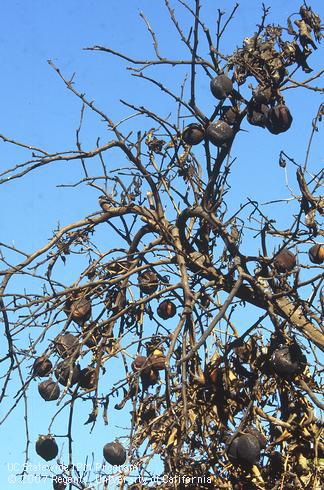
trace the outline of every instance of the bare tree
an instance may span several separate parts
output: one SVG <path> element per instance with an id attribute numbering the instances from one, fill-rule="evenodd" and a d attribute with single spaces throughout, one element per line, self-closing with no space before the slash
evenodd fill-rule
<path id="1" fill-rule="evenodd" d="M 288 182 L 292 212 L 286 229 L 279 228 L 270 207 L 248 198 L 234 212 L 228 202 L 231 174 L 235 172 L 234 143 L 244 121 L 268 133 L 269 139 L 290 130 L 294 109 L 285 104 L 286 91 L 324 93 L 316 84 L 323 71 L 315 73 L 307 63 L 322 38 L 320 17 L 305 3 L 282 26 L 268 24 L 269 9 L 264 7 L 256 32 L 229 56 L 221 50 L 221 41 L 229 25 L 235 25 L 238 5 L 229 14 L 219 11 L 215 34 L 202 20 L 200 0 L 177 2 L 192 16 L 192 26 L 187 33 L 168 0 L 164 2 L 172 22 L 188 52 L 187 59 L 167 58 L 160 51 L 158 36 L 145 15 L 141 14 L 152 40 L 155 56 L 151 59 L 138 59 L 104 46 L 86 47 L 126 60 L 133 76 L 156 86 L 157 95 L 170 97 L 175 109 L 166 117 L 143 105 L 122 100 L 130 115 L 116 122 L 75 86 L 52 61 L 48 61 L 69 91 L 80 100 L 82 106 L 75 149 L 53 153 L 0 135 L 1 140 L 26 151 L 26 160 L 0 172 L 0 184 L 7 186 L 33 172 L 46 172 L 46 167 L 57 162 L 81 161 L 82 175 L 72 186 L 81 190 L 84 184 L 100 195 L 97 212 L 54 230 L 48 242 L 31 254 L 1 242 L 1 316 L 8 350 L 0 362 L 5 369 L 0 396 L 0 401 L 9 405 L 1 419 L 2 425 L 19 403 L 25 403 L 26 461 L 30 459 L 30 443 L 45 460 L 55 459 L 58 453 L 56 418 L 65 409 L 67 414 L 68 461 L 62 461 L 62 480 L 53 480 L 53 488 L 65 488 L 67 478 L 69 488 L 90 488 L 96 477 L 94 470 L 81 476 L 74 464 L 72 424 L 77 427 L 76 407 L 84 401 L 89 407 L 89 427 L 93 427 L 102 415 L 107 425 L 110 410 L 124 410 L 129 416 L 130 431 L 127 442 L 107 441 L 103 455 L 108 463 L 119 466 L 120 488 L 178 488 L 257 489 L 320 488 L 320 462 L 324 450 L 318 410 L 324 407 L 319 398 L 321 365 L 318 354 L 324 350 L 323 317 L 323 277 L 324 246 L 321 242 L 324 201 L 320 194 L 322 171 L 311 168 L 309 155 L 324 111 L 321 104 L 314 115 L 306 158 L 279 152 L 278 165 L 294 170 L 295 182 Z M 39 378 L 39 403 L 53 402 L 53 417 L 38 441 L 30 441 L 27 394 L 33 380 Z M 111 139 L 89 150 L 84 149 L 80 138 L 86 109 L 97 115 L 110 131 Z M 160 65 L 189 71 L 177 93 L 154 76 L 154 68 Z M 197 81 L 201 76 L 210 79 L 210 97 L 215 109 L 207 116 L 199 106 Z M 155 456 L 163 462 L 163 482 L 145 483 L 152 473 L 150 463 Z M 74 280 L 67 285 L 60 280 L 61 267 L 73 264 Z M 131 480 L 125 454 L 140 470 L 137 481 Z M 239 318 L 249 308 L 251 321 L 242 331 Z M 6 396 L 14 379 L 20 383 L 14 399 Z M 103 228 L 114 238 L 113 247 L 101 240 Z M 139 117 L 150 126 L 146 132 L 136 130 Z M 108 488 L 110 472 L 103 466 L 104 488 Z M 112 363 L 117 377 L 113 383 L 108 375 Z M 93 174 L 92 161 L 100 163 L 100 172 Z M 247 243 L 255 245 L 253 255 L 247 253 Z M 249 144 L 248 132 L 240 136 Z"/>

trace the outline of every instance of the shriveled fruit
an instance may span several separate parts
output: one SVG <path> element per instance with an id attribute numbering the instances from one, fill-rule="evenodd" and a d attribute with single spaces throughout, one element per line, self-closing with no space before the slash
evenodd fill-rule
<path id="1" fill-rule="evenodd" d="M 254 90 L 253 91 L 253 98 L 256 104 L 269 104 L 271 100 L 272 92 L 271 88 L 269 87 L 259 86 Z"/>
<path id="2" fill-rule="evenodd" d="M 157 309 L 157 313 L 160 318 L 165 319 L 169 319 L 175 316 L 176 312 L 176 307 L 174 303 L 172 301 L 168 300 L 163 300 L 159 305 Z"/>
<path id="3" fill-rule="evenodd" d="M 195 123 L 192 123 L 185 128 L 182 134 L 182 137 L 183 141 L 189 145 L 196 145 L 200 143 L 201 143 L 204 138 L 205 134 L 204 128 L 199 124 Z"/>
<path id="4" fill-rule="evenodd" d="M 234 125 L 237 121 L 240 114 L 236 107 L 227 106 L 222 108 L 222 114 L 220 119 L 224 121 L 228 124 L 230 125 Z"/>
<path id="5" fill-rule="evenodd" d="M 37 454 L 47 461 L 49 461 L 53 459 L 57 456 L 58 452 L 58 447 L 53 437 L 49 435 L 40 435 L 37 441 L 35 446 L 36 452 Z"/>
<path id="6" fill-rule="evenodd" d="M 54 380 L 50 379 L 49 379 L 39 383 L 38 388 L 39 393 L 44 400 L 47 401 L 53 401 L 58 399 L 60 395 L 60 390 L 58 385 Z"/>
<path id="7" fill-rule="evenodd" d="M 57 364 L 55 371 L 55 375 L 59 383 L 65 386 L 71 386 L 77 383 L 79 379 L 80 373 L 80 366 L 77 364 L 73 364 L 68 361 L 63 361 Z"/>
<path id="8" fill-rule="evenodd" d="M 44 377 L 48 375 L 51 372 L 52 368 L 52 364 L 50 360 L 45 356 L 41 356 L 35 360 L 33 367 L 33 375 L 35 376 Z"/>
<path id="9" fill-rule="evenodd" d="M 285 105 L 281 104 L 268 110 L 267 116 L 266 126 L 269 131 L 273 134 L 278 134 L 287 131 L 290 127 L 292 123 L 292 117 L 288 108 Z"/>
<path id="10" fill-rule="evenodd" d="M 248 122 L 252 125 L 257 126 L 264 128 L 266 127 L 267 119 L 268 108 L 267 106 L 262 104 L 262 105 L 256 108 L 256 107 L 252 105 L 249 109 L 247 114 L 247 118 Z"/>
<path id="11" fill-rule="evenodd" d="M 70 333 L 66 333 L 66 334 L 61 335 L 57 338 L 55 342 L 55 346 L 56 350 L 61 357 L 66 358 L 67 358 L 73 355 L 75 357 L 74 358 L 79 355 L 80 347 L 79 343 L 78 338 Z"/>
<path id="12" fill-rule="evenodd" d="M 274 266 L 278 272 L 283 273 L 290 272 L 296 265 L 296 256 L 290 251 L 286 249 L 283 249 L 275 258 L 273 264 L 274 262 Z"/>
<path id="13" fill-rule="evenodd" d="M 272 355 L 270 359 L 270 364 L 277 375 L 284 377 L 290 377 L 296 375 L 302 369 L 305 364 L 304 356 L 302 356 L 297 348 L 293 346 L 284 346 L 275 350 Z"/>
<path id="14" fill-rule="evenodd" d="M 319 244 L 315 244 L 310 248 L 308 252 L 309 256 L 309 260 L 310 259 L 312 263 L 318 264 L 322 264 L 324 261 L 324 245 Z"/>
<path id="15" fill-rule="evenodd" d="M 260 431 L 253 427 L 249 427 L 245 429 L 245 433 L 246 432 L 252 435 L 257 438 L 261 449 L 265 449 L 267 444 L 267 441 L 265 437 Z"/>
<path id="16" fill-rule="evenodd" d="M 82 369 L 79 375 L 79 384 L 82 388 L 87 389 L 94 389 L 96 386 L 96 371 L 95 369 L 90 367 L 85 367 L 87 368 Z"/>
<path id="17" fill-rule="evenodd" d="M 225 121 L 219 120 L 214 123 L 210 124 L 207 128 L 206 132 L 206 136 L 209 141 L 216 146 L 220 147 L 229 143 L 233 136 L 233 131 L 231 127 Z"/>
<path id="18" fill-rule="evenodd" d="M 138 279 L 140 290 L 145 294 L 150 294 L 154 293 L 157 289 L 159 284 L 157 276 L 155 272 L 151 270 L 148 270 L 143 272 L 143 273 L 139 275 Z"/>
<path id="19" fill-rule="evenodd" d="M 230 78 L 223 74 L 216 77 L 211 81 L 210 86 L 211 91 L 214 96 L 215 97 L 220 100 L 224 100 L 227 96 L 231 94 L 233 90 L 233 84 Z"/>
<path id="20" fill-rule="evenodd" d="M 88 299 L 84 298 L 80 298 L 73 301 L 70 306 L 69 310 L 68 310 L 71 316 L 72 320 L 79 324 L 83 323 L 89 319 L 91 315 L 91 303 Z"/>
<path id="21" fill-rule="evenodd" d="M 126 451 L 122 445 L 118 442 L 110 442 L 105 445 L 103 449 L 103 455 L 105 459 L 109 464 L 113 465 L 117 465 L 119 466 L 124 464 L 126 460 L 127 454 L 126 456 Z"/>

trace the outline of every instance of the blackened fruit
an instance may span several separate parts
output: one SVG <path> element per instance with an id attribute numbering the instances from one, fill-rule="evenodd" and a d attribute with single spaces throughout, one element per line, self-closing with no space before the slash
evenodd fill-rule
<path id="1" fill-rule="evenodd" d="M 91 314 L 91 304 L 89 300 L 85 298 L 80 298 L 82 299 L 77 299 L 71 303 L 70 309 L 70 313 L 72 320 L 79 324 L 82 324 L 90 318 Z"/>
<path id="2" fill-rule="evenodd" d="M 227 449 L 227 453 L 230 459 L 236 462 L 238 457 L 237 454 L 238 439 L 239 437 L 237 435 L 228 447 Z"/>
<path id="3" fill-rule="evenodd" d="M 55 371 L 55 375 L 59 383 L 65 386 L 71 386 L 77 383 L 79 379 L 80 373 L 80 366 L 77 364 L 72 364 L 68 361 L 63 361 L 57 364 Z"/>
<path id="4" fill-rule="evenodd" d="M 308 252 L 309 256 L 309 260 L 310 259 L 312 263 L 318 264 L 322 264 L 324 261 L 324 245 L 316 244 L 310 248 Z"/>
<path id="5" fill-rule="evenodd" d="M 159 317 L 166 320 L 171 318 L 175 316 L 176 312 L 176 307 L 172 301 L 168 300 L 163 300 L 159 305 L 157 309 L 157 313 Z"/>
<path id="6" fill-rule="evenodd" d="M 258 86 L 253 92 L 253 98 L 256 104 L 269 104 L 271 100 L 272 92 L 270 87 L 268 87 Z"/>
<path id="7" fill-rule="evenodd" d="M 278 134 L 287 131 L 290 127 L 292 123 L 292 117 L 288 108 L 284 105 L 278 105 L 268 110 L 267 117 L 266 126 L 269 131 L 273 134 Z"/>
<path id="8" fill-rule="evenodd" d="M 296 265 L 296 256 L 290 251 L 286 249 L 283 249 L 275 258 L 273 264 L 274 262 L 274 266 L 279 273 L 283 273 L 290 272 Z"/>
<path id="9" fill-rule="evenodd" d="M 67 334 L 61 335 L 56 339 L 55 346 L 58 353 L 61 357 L 66 358 L 70 357 L 72 354 L 75 358 L 79 353 L 80 345 L 79 347 L 78 337 L 75 336 L 70 333 L 65 333 Z"/>
<path id="10" fill-rule="evenodd" d="M 50 360 L 45 356 L 41 356 L 35 360 L 33 367 L 33 375 L 35 376 L 44 377 L 46 376 L 50 373 L 52 368 L 52 364 Z"/>
<path id="11" fill-rule="evenodd" d="M 87 389 L 94 389 L 96 386 L 96 371 L 95 369 L 90 367 L 85 367 L 87 368 L 82 369 L 79 376 L 79 384 L 82 388 Z"/>
<path id="12" fill-rule="evenodd" d="M 222 110 L 221 120 L 225 121 L 226 123 L 230 125 L 234 125 L 237 122 L 239 114 L 240 114 L 236 107 L 228 106 L 224 106 Z"/>
<path id="13" fill-rule="evenodd" d="M 254 435 L 250 434 L 244 434 L 238 437 L 237 448 L 237 459 L 240 465 L 247 465 L 249 466 L 257 463 L 260 457 L 260 445 L 258 439 Z"/>
<path id="14" fill-rule="evenodd" d="M 245 433 L 246 432 L 253 435 L 253 436 L 257 438 L 261 449 L 265 449 L 267 444 L 267 441 L 265 437 L 260 431 L 253 427 L 249 427 L 245 429 Z"/>
<path id="15" fill-rule="evenodd" d="M 210 84 L 210 88 L 212 93 L 217 99 L 222 100 L 232 93 L 233 89 L 233 84 L 231 80 L 225 75 L 219 75 L 212 80 Z"/>
<path id="16" fill-rule="evenodd" d="M 249 109 L 247 115 L 247 119 L 250 124 L 256 126 L 260 127 L 265 128 L 267 121 L 267 115 L 269 108 L 265 105 L 261 105 L 260 107 L 256 108 L 252 106 Z"/>
<path id="17" fill-rule="evenodd" d="M 138 278 L 140 290 L 145 294 L 151 294 L 155 292 L 157 290 L 158 286 L 158 280 L 157 276 L 154 271 L 150 270 L 148 270 L 140 274 Z"/>
<path id="18" fill-rule="evenodd" d="M 126 452 L 123 446 L 118 442 L 112 442 L 106 444 L 103 449 L 103 455 L 105 459 L 109 464 L 113 465 L 117 465 L 119 466 L 124 464 L 126 460 Z"/>
<path id="19" fill-rule="evenodd" d="M 204 129 L 201 125 L 196 123 L 192 123 L 185 128 L 182 134 L 182 137 L 183 141 L 189 145 L 196 145 L 200 143 L 204 139 L 205 133 Z"/>
<path id="20" fill-rule="evenodd" d="M 58 399 L 60 395 L 60 391 L 59 387 L 57 383 L 51 379 L 49 379 L 42 382 L 38 385 L 38 389 L 39 393 L 44 400 L 47 401 L 53 401 Z"/>
<path id="21" fill-rule="evenodd" d="M 35 446 L 36 452 L 37 454 L 47 461 L 49 461 L 53 459 L 57 456 L 58 452 L 58 447 L 53 437 L 49 435 L 40 435 L 37 441 Z"/>
<path id="22" fill-rule="evenodd" d="M 228 144 L 231 140 L 233 136 L 233 129 L 224 121 L 220 120 L 211 124 L 207 127 L 206 134 L 207 139 L 213 144 L 219 147 Z"/>
<path id="23" fill-rule="evenodd" d="M 296 375 L 303 367 L 304 361 L 299 352 L 294 346 L 284 346 L 274 351 L 270 359 L 270 363 L 272 367 L 276 374 L 283 377 L 290 377 Z"/>
<path id="24" fill-rule="evenodd" d="M 67 481 L 64 475 L 57 475 L 53 477 L 53 489 L 56 490 L 65 490 L 67 486 Z"/>

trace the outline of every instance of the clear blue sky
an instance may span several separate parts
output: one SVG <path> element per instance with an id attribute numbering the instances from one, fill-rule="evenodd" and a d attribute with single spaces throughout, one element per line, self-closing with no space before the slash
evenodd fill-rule
<path id="1" fill-rule="evenodd" d="M 169 103 L 159 91 L 149 86 L 147 82 L 133 79 L 125 68 L 125 63 L 105 53 L 85 51 L 81 48 L 97 44 L 108 46 L 135 57 L 154 57 L 151 39 L 138 12 L 144 12 L 159 36 L 162 54 L 171 58 L 183 55 L 184 50 L 168 18 L 163 0 L 17 0 L 2 0 L 0 23 L 0 53 L 1 67 L 0 90 L 0 133 L 13 139 L 52 151 L 64 151 L 75 147 L 75 131 L 79 123 L 80 101 L 68 92 L 46 60 L 51 59 L 68 79 L 75 71 L 75 85 L 116 121 L 130 113 L 117 102 L 121 98 L 166 112 Z M 1 221 L 0 226 L 0 242 L 14 242 L 17 247 L 30 251 L 43 245 L 59 221 L 63 225 L 98 210 L 97 195 L 87 190 L 56 188 L 57 184 L 74 182 L 79 174 L 79 162 L 70 164 L 60 163 L 38 170 L 21 181 L 17 180 L 0 188 Z M 287 92 L 287 104 L 291 104 L 294 121 L 291 131 L 272 138 L 266 131 L 245 125 L 250 134 L 240 133 L 231 155 L 238 157 L 232 192 L 233 206 L 248 196 L 264 201 L 288 197 L 282 170 L 277 164 L 279 151 L 283 149 L 299 162 L 303 161 L 312 119 L 320 102 L 319 97 L 302 90 Z M 5 462 L 24 462 L 23 410 L 19 407 L 0 431 L 0 487 L 5 490 L 19 487 L 6 483 L 8 473 Z M 83 426 L 86 409 L 80 418 L 81 429 L 76 434 L 79 462 L 90 447 L 95 453 L 95 460 L 101 460 L 101 449 L 104 443 L 121 433 L 113 425 L 129 426 L 128 420 L 112 409 L 109 428 L 104 428 L 100 420 L 93 434 L 89 435 Z M 261 0 L 243 0 L 235 19 L 224 38 L 222 49 L 225 53 L 242 44 L 243 38 L 253 34 L 261 12 Z M 33 450 L 35 437 L 46 429 L 52 408 L 42 403 L 34 387 L 30 390 L 31 412 L 31 462 L 41 462 Z M 85 149 L 94 148 L 99 134 L 105 142 L 109 136 L 101 123 L 87 111 L 81 139 Z M 26 154 L 7 143 L 0 142 L 0 170 L 21 162 Z M 285 2 L 277 0 L 271 2 L 271 21 L 283 22 L 293 10 L 297 11 L 302 1 Z M 211 28 L 216 26 L 217 8 L 229 11 L 236 2 L 204 0 L 203 15 Z M 201 76 L 197 86 L 197 103 L 206 110 L 210 106 L 209 81 Z M 184 72 L 173 68 L 154 71 L 164 81 L 178 87 Z M 323 163 L 316 144 L 310 159 L 319 166 Z M 323 1 L 313 0 L 310 5 L 324 17 Z M 316 52 L 309 64 L 315 69 L 320 66 L 320 53 Z M 188 15 L 178 8 L 181 20 L 188 21 Z M 48 483 L 28 487 L 50 489 Z M 141 123 L 136 129 L 146 130 L 152 126 Z M 282 213 L 277 219 L 286 221 Z"/>

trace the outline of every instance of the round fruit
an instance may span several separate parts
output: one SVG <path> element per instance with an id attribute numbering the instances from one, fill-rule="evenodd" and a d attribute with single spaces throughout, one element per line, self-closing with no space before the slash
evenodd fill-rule
<path id="1" fill-rule="evenodd" d="M 271 357 L 270 362 L 271 365 L 276 374 L 283 377 L 296 375 L 300 370 L 302 366 L 302 360 L 298 354 L 299 353 L 294 350 L 293 346 L 284 346 L 274 351 Z"/>
<path id="2" fill-rule="evenodd" d="M 113 465 L 117 465 L 119 466 L 124 464 L 126 460 L 126 452 L 123 446 L 118 442 L 112 442 L 106 444 L 103 449 L 103 455 L 105 459 L 109 464 Z"/>
<path id="3" fill-rule="evenodd" d="M 154 271 L 150 270 L 148 270 L 139 275 L 138 279 L 140 290 L 145 294 L 151 294 L 155 292 L 157 290 L 158 286 L 158 280 L 157 276 Z"/>
<path id="4" fill-rule="evenodd" d="M 223 74 L 216 77 L 212 80 L 210 84 L 210 88 L 212 93 L 217 99 L 222 100 L 232 93 L 233 89 L 233 84 L 231 80 L 227 76 Z"/>
<path id="5" fill-rule="evenodd" d="M 289 272 L 295 268 L 296 264 L 296 256 L 290 251 L 286 249 L 283 249 L 275 258 L 273 264 L 274 262 L 274 266 L 279 273 L 284 273 Z"/>
<path id="6" fill-rule="evenodd" d="M 201 125 L 196 123 L 192 123 L 185 128 L 182 134 L 182 137 L 183 141 L 189 145 L 196 145 L 200 143 L 204 139 L 205 133 L 204 129 Z"/>
<path id="7" fill-rule="evenodd" d="M 288 108 L 284 105 L 278 105 L 270 109 L 267 114 L 266 126 L 269 131 L 273 134 L 278 134 L 287 131 L 290 127 L 292 123 L 292 117 Z"/>
<path id="8" fill-rule="evenodd" d="M 260 431 L 253 427 L 249 427 L 244 431 L 252 435 L 257 438 L 261 449 L 265 449 L 267 444 L 267 441 L 265 437 Z"/>
<path id="9" fill-rule="evenodd" d="M 246 465 L 253 465 L 257 463 L 260 457 L 260 445 L 258 439 L 254 435 L 250 434 L 244 434 L 238 437 L 237 450 L 237 459 L 239 464 Z"/>
<path id="10" fill-rule="evenodd" d="M 67 481 L 64 475 L 57 475 L 53 477 L 53 489 L 56 490 L 65 490 L 67 486 Z"/>
<path id="11" fill-rule="evenodd" d="M 233 129 L 224 121 L 220 120 L 211 124 L 207 127 L 206 134 L 207 139 L 213 144 L 219 147 L 228 144 L 231 140 L 233 136 Z"/>
<path id="12" fill-rule="evenodd" d="M 324 261 L 324 245 L 319 244 L 315 244 L 310 248 L 308 252 L 309 256 L 309 260 L 310 259 L 312 263 L 318 264 L 322 264 Z"/>
<path id="13" fill-rule="evenodd" d="M 90 367 L 85 367 L 87 368 L 82 369 L 79 376 L 79 384 L 82 388 L 87 389 L 94 389 L 96 386 L 96 371 L 95 369 Z"/>
<path id="14" fill-rule="evenodd" d="M 168 300 L 163 300 L 159 305 L 157 309 L 157 313 L 159 317 L 166 320 L 171 318 L 175 316 L 176 312 L 176 307 L 173 302 L 172 302 Z"/>
<path id="15" fill-rule="evenodd" d="M 236 462 L 238 458 L 237 449 L 239 436 L 238 436 L 234 438 L 234 439 L 228 447 L 227 450 L 228 457 L 232 460 Z"/>
<path id="16" fill-rule="evenodd" d="M 63 361 L 57 364 L 55 371 L 55 375 L 59 383 L 65 386 L 71 386 L 77 383 L 79 379 L 80 373 L 80 366 L 77 364 L 72 364 L 68 361 Z"/>
<path id="17" fill-rule="evenodd" d="M 39 393 L 44 400 L 47 401 L 53 401 L 58 399 L 60 395 L 60 391 L 59 387 L 57 383 L 51 379 L 42 382 L 38 385 L 38 389 Z"/>
<path id="18" fill-rule="evenodd" d="M 50 360 L 45 356 L 41 356 L 35 360 L 33 367 L 33 375 L 35 376 L 44 377 L 48 375 L 51 372 L 52 368 L 52 364 Z"/>
<path id="19" fill-rule="evenodd" d="M 49 435 L 40 435 L 37 441 L 35 446 L 36 452 L 37 454 L 47 461 L 49 461 L 53 459 L 57 456 L 58 452 L 58 447 L 53 437 Z"/>
<path id="20" fill-rule="evenodd" d="M 56 339 L 55 346 L 58 353 L 62 358 L 67 358 L 71 356 L 71 355 L 78 355 L 79 353 L 80 346 L 79 345 L 78 337 L 75 336 L 70 333 L 65 333 L 67 334 L 61 335 Z M 77 354 L 76 353 L 77 350 Z"/>
<path id="21" fill-rule="evenodd" d="M 85 298 L 82 298 L 77 300 L 73 301 L 70 307 L 70 313 L 72 320 L 73 320 L 77 323 L 83 323 L 89 319 L 91 315 L 91 304 L 89 300 Z"/>

